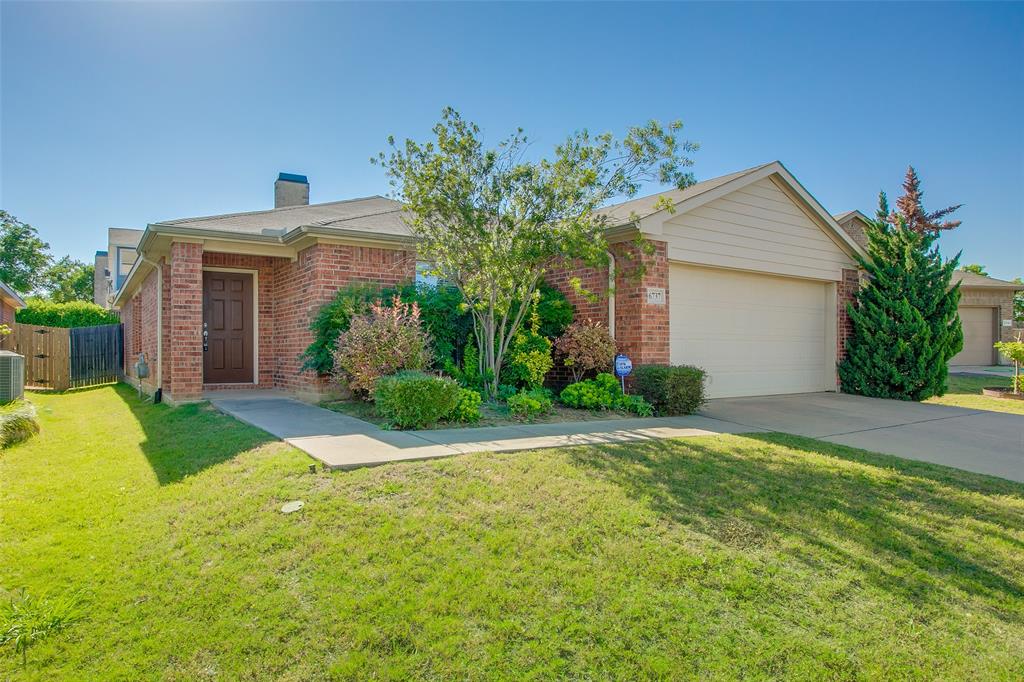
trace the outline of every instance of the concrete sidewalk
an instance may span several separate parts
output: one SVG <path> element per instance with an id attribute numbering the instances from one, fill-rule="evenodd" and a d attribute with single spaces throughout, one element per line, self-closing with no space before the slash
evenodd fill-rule
<path id="1" fill-rule="evenodd" d="M 762 430 L 698 415 L 664 418 L 647 418 L 413 431 L 388 431 L 364 421 L 305 403 L 271 391 L 216 393 L 206 396 L 217 409 L 276 436 L 313 457 L 331 469 L 349 469 L 400 461 L 429 459 L 483 451 L 511 451 L 555 447 L 758 431 Z"/>

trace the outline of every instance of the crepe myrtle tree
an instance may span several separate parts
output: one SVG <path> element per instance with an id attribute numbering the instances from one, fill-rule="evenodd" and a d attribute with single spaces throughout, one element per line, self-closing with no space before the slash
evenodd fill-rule
<path id="1" fill-rule="evenodd" d="M 597 267 L 607 261 L 607 244 L 603 233 L 608 220 L 597 209 L 614 198 L 635 196 L 642 182 L 656 181 L 683 189 L 694 182 L 689 155 L 698 149 L 698 144 L 677 139 L 683 125 L 678 121 L 665 125 L 655 121 L 629 129 L 621 140 L 608 133 L 593 135 L 586 130 L 575 132 L 555 148 L 552 158 L 533 159 L 527 137 L 521 127 L 492 148 L 486 146 L 479 127 L 451 108 L 445 108 L 429 142 L 387 140 L 390 150 L 371 160 L 385 168 L 395 197 L 406 205 L 405 220 L 418 240 L 420 253 L 432 263 L 433 273 L 458 287 L 472 316 L 481 372 L 487 379 L 487 391 L 496 396 L 503 360 L 532 303 L 546 269 L 574 260 Z"/>

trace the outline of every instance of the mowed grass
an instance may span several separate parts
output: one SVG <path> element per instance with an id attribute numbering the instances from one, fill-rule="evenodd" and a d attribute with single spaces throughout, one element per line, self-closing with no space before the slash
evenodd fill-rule
<path id="1" fill-rule="evenodd" d="M 9 646 L 0 651 L 0 679 L 205 679 L 306 680 L 337 679 L 1022 679 L 1024 663 L 1024 485 L 784 435 L 728 436 L 506 454 L 481 454 L 338 473 L 308 473 L 309 458 L 201 405 L 174 409 L 138 403 L 131 389 L 107 387 L 61 395 L 35 395 L 44 430 L 37 438 L 0 453 L 0 591 L 26 590 L 42 597 L 83 590 L 85 619 L 30 651 L 25 669 Z M 283 516 L 281 504 L 303 499 L 303 511 Z"/>
<path id="2" fill-rule="evenodd" d="M 948 378 L 948 390 L 944 396 L 931 398 L 924 402 L 981 410 L 987 410 L 1020 414 L 1024 414 L 1024 401 L 1001 399 L 981 395 L 981 389 L 985 387 L 1010 387 L 1012 383 L 1010 378 L 1006 377 L 992 376 L 988 377 L 950 374 Z"/>

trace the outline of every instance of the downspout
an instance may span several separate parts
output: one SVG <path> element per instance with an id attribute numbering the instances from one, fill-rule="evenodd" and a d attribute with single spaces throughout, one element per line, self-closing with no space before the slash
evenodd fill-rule
<path id="1" fill-rule="evenodd" d="M 151 265 L 155 268 L 157 276 L 157 295 L 156 306 L 157 320 L 156 324 L 157 328 L 157 352 L 155 378 L 155 386 L 157 390 L 162 390 L 162 342 L 163 338 L 162 319 L 162 308 L 163 292 L 162 269 L 159 263 L 150 260 L 142 256 L 140 256 L 143 261 Z"/>
<path id="2" fill-rule="evenodd" d="M 616 262 L 613 253 L 609 250 L 607 253 L 609 258 L 608 279 L 608 328 L 610 336 L 614 341 L 616 336 L 615 317 L 615 292 Z"/>

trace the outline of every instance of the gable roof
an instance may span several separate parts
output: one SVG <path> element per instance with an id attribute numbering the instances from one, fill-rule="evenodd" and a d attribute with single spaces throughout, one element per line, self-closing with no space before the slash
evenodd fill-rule
<path id="1" fill-rule="evenodd" d="M 1024 284 L 1019 284 L 993 278 L 968 271 L 956 270 L 953 274 L 952 281 L 954 284 L 959 282 L 962 288 L 988 288 L 1018 290 L 1024 290 Z"/>
<path id="2" fill-rule="evenodd" d="M 602 208 L 595 212 L 599 215 L 604 215 L 608 217 L 609 225 L 614 227 L 647 217 L 661 211 L 662 198 L 667 198 L 672 204 L 678 204 L 686 200 L 715 189 L 734 180 L 741 178 L 771 164 L 762 165 L 696 183 L 684 189 L 675 189 L 634 199 Z"/>
<path id="3" fill-rule="evenodd" d="M 303 226 L 336 226 L 362 230 L 367 232 L 406 236 L 411 234 L 399 218 L 404 207 L 399 202 L 380 196 L 366 197 L 325 203 L 285 207 L 255 211 L 161 221 L 151 224 L 151 228 L 180 228 L 232 233 L 239 236 L 252 235 L 281 237 Z M 372 217 L 376 220 L 366 220 Z"/>
<path id="4" fill-rule="evenodd" d="M 606 207 L 600 211 L 609 217 L 609 224 L 613 227 L 632 224 L 643 228 L 645 223 L 651 223 L 681 214 L 768 177 L 776 177 L 818 221 L 823 229 L 848 252 L 867 256 L 863 247 L 840 226 L 836 220 L 803 186 L 785 167 L 781 162 L 776 160 L 745 170 L 701 182 L 682 190 L 671 190 Z M 673 204 L 673 210 L 664 209 L 662 198 L 666 198 Z"/>
<path id="5" fill-rule="evenodd" d="M 854 209 L 854 210 L 847 211 L 833 216 L 836 221 L 841 224 L 845 222 L 852 217 L 857 217 L 866 222 L 870 220 L 865 214 L 858 210 Z"/>

